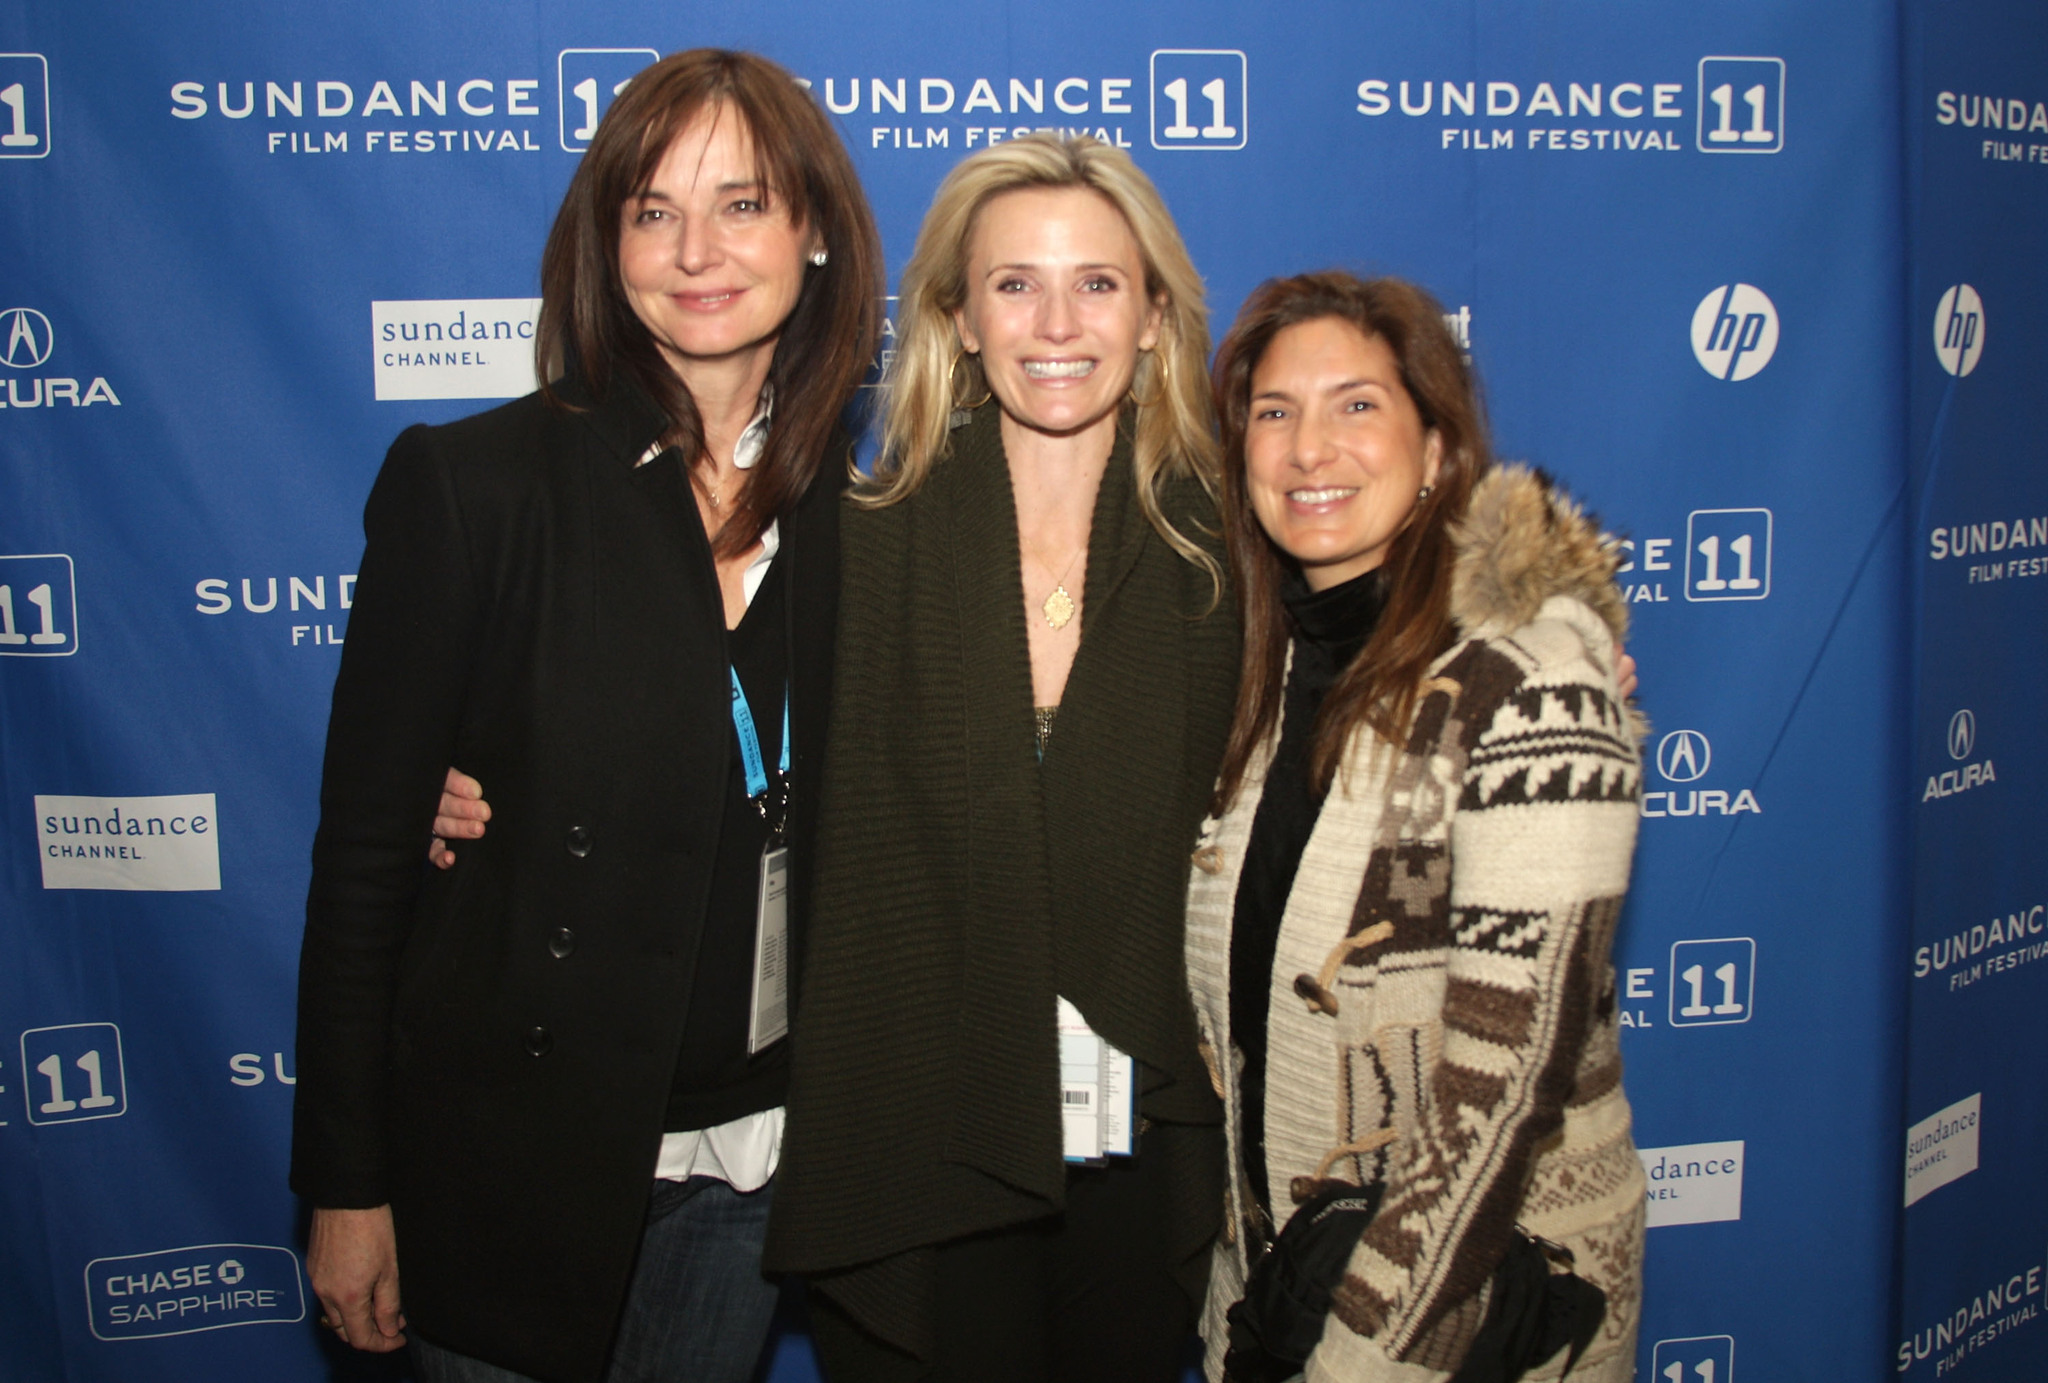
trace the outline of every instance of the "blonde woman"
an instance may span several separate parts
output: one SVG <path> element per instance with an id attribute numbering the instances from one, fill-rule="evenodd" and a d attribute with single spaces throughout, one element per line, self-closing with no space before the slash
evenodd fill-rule
<path id="1" fill-rule="evenodd" d="M 901 284 L 900 339 L 877 473 L 844 516 L 841 619 L 810 950 L 794 1042 L 789 1131 L 765 1262 L 811 1279 L 815 1342 L 832 1383 L 893 1379 L 1143 1382 L 1178 1375 L 1223 1191 L 1219 1109 L 1198 1050 L 1180 963 L 1186 863 L 1227 736 L 1239 639 L 1214 550 L 1216 454 L 1204 382 L 1208 342 L 1200 283 L 1160 196 L 1124 154 L 1093 141 L 1036 135 L 973 155 L 941 185 Z M 1063 1029 L 1105 1064 L 1129 1056 L 1129 1148 L 1073 1145 L 1061 1111 L 1116 1091 L 1063 1082 Z"/>

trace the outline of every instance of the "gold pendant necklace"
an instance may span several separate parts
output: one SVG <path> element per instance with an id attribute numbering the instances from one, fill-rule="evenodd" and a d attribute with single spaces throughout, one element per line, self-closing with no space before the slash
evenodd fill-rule
<path id="1" fill-rule="evenodd" d="M 1047 623 L 1053 630 L 1061 630 L 1073 620 L 1078 608 L 1077 602 L 1064 585 L 1064 579 L 1086 548 L 1084 543 L 1071 557 L 1056 579 L 1054 587 L 1039 607 Z M 1035 553 L 1033 555 L 1044 569 L 1051 570 L 1050 565 Z"/>
<path id="2" fill-rule="evenodd" d="M 1062 582 L 1047 597 L 1040 608 L 1049 626 L 1055 630 L 1063 629 L 1072 619 L 1076 610 L 1076 604 Z"/>

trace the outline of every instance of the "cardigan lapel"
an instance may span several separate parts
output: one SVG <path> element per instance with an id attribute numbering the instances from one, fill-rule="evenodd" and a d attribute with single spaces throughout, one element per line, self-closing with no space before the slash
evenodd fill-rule
<path id="1" fill-rule="evenodd" d="M 918 646 L 935 682 L 953 682 L 958 696 L 934 699 L 959 705 L 965 776 L 977 787 L 968 806 L 967 862 L 974 915 L 963 919 L 961 1018 L 947 1155 L 1055 1207 L 1062 1203 L 1052 942 L 1044 921 L 1050 912 L 1042 801 L 1037 787 L 1028 642 L 1022 615 L 1022 581 L 1013 493 L 998 430 L 996 405 L 987 404 L 953 437 L 955 453 L 935 468 L 922 496 L 945 520 L 937 541 L 947 545 L 926 570 L 950 576 L 957 624 Z M 1028 1110 L 1021 1132 L 1014 1113 Z"/>

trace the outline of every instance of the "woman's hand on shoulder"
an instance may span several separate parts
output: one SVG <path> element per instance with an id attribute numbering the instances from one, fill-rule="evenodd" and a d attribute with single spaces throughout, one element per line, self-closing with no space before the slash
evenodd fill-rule
<path id="1" fill-rule="evenodd" d="M 429 861 L 438 868 L 447 869 L 455 863 L 455 855 L 450 845 L 451 841 L 482 838 L 491 813 L 479 782 L 451 766 L 447 772 L 433 825 L 434 837 L 429 848 Z"/>
<path id="2" fill-rule="evenodd" d="M 1638 688 L 1638 671 L 1636 661 L 1626 653 L 1621 643 L 1617 642 L 1614 647 L 1616 658 L 1616 673 L 1619 691 L 1623 700 L 1633 700 Z"/>

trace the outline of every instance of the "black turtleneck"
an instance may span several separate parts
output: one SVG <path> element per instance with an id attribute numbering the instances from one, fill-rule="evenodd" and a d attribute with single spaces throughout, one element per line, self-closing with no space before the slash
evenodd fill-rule
<path id="1" fill-rule="evenodd" d="M 1240 1081 L 1243 1134 L 1241 1148 L 1251 1186 L 1270 1214 L 1264 1143 L 1264 1106 L 1270 983 L 1279 929 L 1302 855 L 1319 814 L 1324 795 L 1312 789 L 1309 770 L 1314 722 L 1325 694 L 1362 649 L 1380 617 L 1385 598 L 1382 572 L 1375 570 L 1319 592 L 1311 592 L 1299 576 L 1290 572 L 1281 591 L 1292 632 L 1292 664 L 1284 691 L 1282 731 L 1254 820 L 1234 906 L 1230 964 L 1231 1029 L 1246 1062 Z"/>

